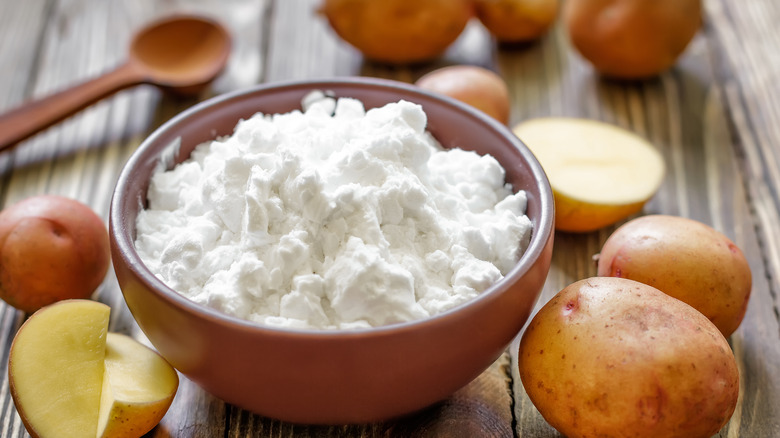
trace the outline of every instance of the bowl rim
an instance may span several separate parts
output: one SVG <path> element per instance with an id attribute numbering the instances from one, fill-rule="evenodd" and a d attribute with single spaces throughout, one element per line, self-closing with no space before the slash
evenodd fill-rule
<path id="1" fill-rule="evenodd" d="M 110 241 L 113 248 L 124 260 L 126 267 L 145 286 L 170 304 L 211 322 L 242 331 L 255 332 L 265 332 L 288 337 L 348 338 L 353 337 L 361 338 L 367 335 L 379 335 L 418 329 L 450 318 L 468 309 L 484 305 L 528 272 L 538 259 L 542 257 L 549 240 L 554 232 L 554 206 L 552 190 L 542 166 L 528 147 L 506 126 L 481 111 L 453 98 L 423 89 L 411 84 L 395 80 L 369 77 L 334 77 L 322 79 L 303 79 L 268 82 L 214 96 L 185 109 L 165 122 L 148 135 L 131 155 L 120 172 L 110 202 L 109 221 Z M 499 280 L 473 298 L 440 313 L 421 319 L 366 328 L 342 329 L 319 329 L 271 326 L 239 318 L 198 303 L 169 287 L 149 270 L 140 258 L 135 248 L 134 238 L 125 226 L 122 205 L 128 202 L 135 202 L 123 188 L 128 186 L 135 168 L 152 156 L 158 162 L 162 161 L 170 144 L 165 145 L 156 152 L 151 152 L 160 137 L 193 115 L 250 95 L 271 93 L 284 90 L 306 89 L 328 91 L 328 86 L 349 87 L 356 89 L 382 88 L 388 91 L 398 91 L 405 95 L 422 95 L 428 100 L 439 101 L 457 112 L 466 113 L 488 129 L 496 131 L 509 140 L 521 154 L 539 189 L 540 216 L 538 223 L 534 223 L 529 244 L 515 265 Z"/>

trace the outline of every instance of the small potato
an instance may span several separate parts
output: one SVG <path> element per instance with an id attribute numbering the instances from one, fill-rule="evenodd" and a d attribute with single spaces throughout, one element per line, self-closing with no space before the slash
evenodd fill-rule
<path id="1" fill-rule="evenodd" d="M 482 67 L 471 65 L 454 65 L 437 69 L 430 72 L 418 79 L 415 84 L 421 88 L 443 94 L 468 104 L 484 112 L 504 124 L 508 124 L 510 113 L 510 101 L 508 89 L 504 80 L 496 73 Z"/>
<path id="2" fill-rule="evenodd" d="M 458 38 L 473 14 L 473 8 L 470 0 L 323 0 L 320 11 L 327 19 L 331 27 L 337 35 L 360 51 L 367 59 L 391 64 L 407 64 L 428 61 L 440 55 Z"/>
<path id="3" fill-rule="evenodd" d="M 649 215 L 634 219 L 622 225 L 607 239 L 598 257 L 597 269 L 598 275 L 627 278 L 650 285 L 694 307 L 706 316 L 718 327 L 725 337 L 729 337 L 739 326 L 746 312 L 752 285 L 752 277 L 749 265 L 741 250 L 726 236 L 701 222 L 681 217 L 665 215 Z"/>
<path id="4" fill-rule="evenodd" d="M 504 43 L 517 43 L 531 41 L 539 38 L 547 32 L 556 20 L 559 8 L 559 0 L 475 0 L 475 14 L 484 26 L 497 41 Z"/>
<path id="5" fill-rule="evenodd" d="M 46 305 L 68 298 L 88 298 L 105 278 L 110 262 L 109 240 L 105 224 L 88 206 L 69 198 L 50 195 L 41 195 L 25 199 L 0 212 L 0 297 L 9 304 L 27 313 L 31 313 Z"/>
<path id="6" fill-rule="evenodd" d="M 721 429 L 733 414 L 739 394 L 739 375 L 735 358 L 725 338 L 709 320 L 690 306 L 642 283 L 620 278 L 596 277 L 575 282 L 562 290 L 540 309 L 523 333 L 518 356 L 520 377 L 528 396 L 549 424 L 568 437 L 646 437 L 685 438 L 710 437 Z"/>

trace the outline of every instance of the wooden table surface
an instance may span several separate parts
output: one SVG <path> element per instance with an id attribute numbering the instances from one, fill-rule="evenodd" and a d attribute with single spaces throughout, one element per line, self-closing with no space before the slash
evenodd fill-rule
<path id="1" fill-rule="evenodd" d="M 411 68 L 386 66 L 364 61 L 360 54 L 337 38 L 316 10 L 319 0 L 44 0 L 10 1 L 0 1 L 0 112 L 95 76 L 122 62 L 131 33 L 152 18 L 183 11 L 205 13 L 227 23 L 236 39 L 229 67 L 213 86 L 197 98 L 182 100 L 165 96 L 152 87 L 141 86 L 121 92 L 0 155 L 0 205 L 6 206 L 34 194 L 53 193 L 80 199 L 106 219 L 115 179 L 127 159 L 148 133 L 182 109 L 216 94 L 277 80 L 364 75 L 411 82 L 433 68 L 456 63 L 478 64 L 500 72 L 510 87 L 512 102 L 511 124 L 536 116 L 575 116 L 603 120 L 631 130 L 649 139 L 662 153 L 669 167 L 663 187 L 642 212 L 687 216 L 712 225 L 733 239 L 747 254 L 753 274 L 753 290 L 745 321 L 729 340 L 737 358 L 741 377 L 741 397 L 732 419 L 717 437 L 780 437 L 780 338 L 777 280 L 780 268 L 780 8 L 776 0 L 705 0 L 704 25 L 674 69 L 650 80 L 628 83 L 604 81 L 573 51 L 560 25 L 538 42 L 521 47 L 499 47 L 478 23 L 472 23 L 446 54 L 436 61 Z M 183 378 L 174 404 L 150 437 L 393 437 L 397 436 L 530 437 L 560 436 L 541 417 L 525 394 L 516 371 L 516 342 L 492 367 L 452 397 L 420 413 L 388 423 L 334 427 L 293 425 L 258 416 L 223 403 Z M 584 234 L 557 233 L 551 269 L 539 305 L 572 281 L 595 275 L 592 258 L 615 227 Z M 0 351 L 3 355 L 0 391 L 0 427 L 3 437 L 27 436 L 9 395 L 5 369 L 9 344 L 26 315 L 2 303 L 0 307 Z M 113 307 L 110 329 L 143 337 L 126 308 L 112 271 L 94 297 Z"/>

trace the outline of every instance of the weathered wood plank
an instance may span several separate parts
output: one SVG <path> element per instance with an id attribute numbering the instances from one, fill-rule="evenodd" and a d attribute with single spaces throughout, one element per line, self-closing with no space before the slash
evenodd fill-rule
<path id="1" fill-rule="evenodd" d="M 750 259 L 754 276 L 753 294 L 743 326 L 730 340 L 740 362 L 742 398 L 728 431 L 728 436 L 780 436 L 780 421 L 776 414 L 780 399 L 778 392 L 767 388 L 780 388 L 780 371 L 776 366 L 780 361 L 779 343 L 780 335 L 777 276 L 780 270 L 780 156 L 776 145 L 780 142 L 780 107 L 778 100 L 780 89 L 776 79 L 780 66 L 776 53 L 780 36 L 777 29 L 780 7 L 776 2 L 754 2 L 747 5 L 722 0 L 705 3 L 709 20 L 707 29 L 713 43 L 714 56 L 721 67 L 715 70 L 723 105 L 728 109 L 727 116 L 742 177 L 739 181 L 752 214 L 750 226 L 755 227 L 756 240 L 742 234 L 736 237 L 760 258 Z"/>
<path id="2" fill-rule="evenodd" d="M 0 6 L 0 59 L 4 60 L 5 68 L 0 69 L 0 110 L 4 111 L 12 108 L 21 103 L 35 85 L 34 78 L 38 65 L 38 55 L 42 37 L 50 12 L 47 3 L 40 1 L 27 5 L 17 2 L 3 2 Z M 8 181 L 7 173 L 16 163 L 12 154 L 1 154 L 0 159 L 0 172 L 3 181 Z M 8 192 L 7 186 L 4 182 L 0 187 L 0 199 L 4 199 Z"/>

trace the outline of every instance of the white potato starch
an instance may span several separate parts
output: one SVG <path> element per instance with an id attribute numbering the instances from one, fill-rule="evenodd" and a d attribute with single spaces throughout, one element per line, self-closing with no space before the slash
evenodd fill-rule
<path id="1" fill-rule="evenodd" d="M 341 329 L 371 327 L 425 318 L 470 300 L 508 273 L 530 241 L 531 223 L 525 214 L 526 198 L 524 191 L 513 194 L 504 180 L 505 172 L 494 158 L 458 149 L 444 150 L 426 130 L 427 117 L 420 105 L 402 101 L 366 111 L 360 101 L 348 98 L 333 99 L 315 92 L 304 100 L 304 110 L 272 115 L 258 114 L 238 124 L 232 136 L 199 145 L 187 161 L 153 176 L 148 193 L 148 206 L 137 218 L 137 250 L 147 267 L 166 284 L 191 300 L 234 316 L 269 326 L 312 329 Z"/>

